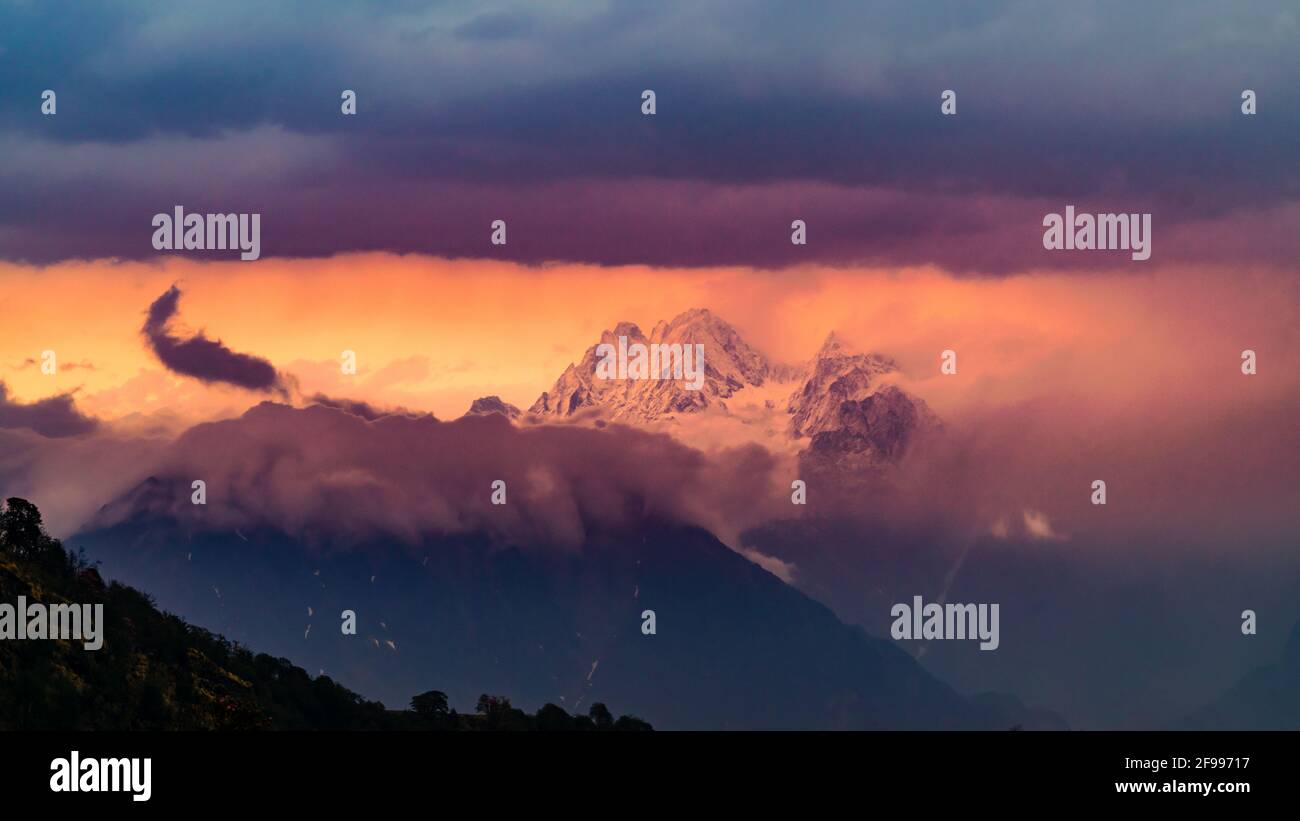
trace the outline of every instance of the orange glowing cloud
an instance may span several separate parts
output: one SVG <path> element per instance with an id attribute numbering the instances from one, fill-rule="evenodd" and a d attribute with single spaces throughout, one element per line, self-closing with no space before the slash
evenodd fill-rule
<path id="1" fill-rule="evenodd" d="M 212 263 L 170 259 L 157 264 L 90 262 L 45 267 L 0 266 L 8 310 L 0 332 L 0 373 L 12 395 L 26 402 L 75 389 L 79 407 L 104 419 L 166 413 L 185 420 L 235 414 L 261 398 L 235 388 L 201 384 L 165 371 L 139 334 L 147 307 L 175 282 L 185 294 L 175 326 L 183 332 L 202 331 L 235 350 L 256 354 L 297 378 L 302 396 L 320 392 L 455 418 L 477 397 L 494 393 L 524 409 L 606 329 L 623 319 L 650 326 L 691 307 L 709 307 L 775 361 L 807 360 L 832 328 L 863 349 L 877 350 L 898 359 L 910 388 L 946 416 L 969 404 L 1006 404 L 1044 395 L 1079 395 L 1101 405 L 1125 406 L 1153 399 L 1226 403 L 1240 388 L 1275 397 L 1294 391 L 1298 368 L 1295 281 L 1264 274 L 1158 270 L 1144 275 L 1026 275 L 995 279 L 959 279 L 932 268 L 900 271 L 812 268 L 762 272 L 739 268 L 693 270 L 567 265 L 532 267 L 493 261 L 450 261 L 428 257 L 360 254 L 313 260 Z M 89 362 L 94 368 L 62 369 L 52 377 L 22 363 L 50 349 L 62 363 Z M 1247 347 L 1258 352 L 1261 373 L 1248 387 L 1239 383 L 1239 355 Z M 957 376 L 939 375 L 939 355 L 946 348 L 958 352 Z M 345 375 L 339 366 L 345 350 L 357 354 L 357 374 Z"/>

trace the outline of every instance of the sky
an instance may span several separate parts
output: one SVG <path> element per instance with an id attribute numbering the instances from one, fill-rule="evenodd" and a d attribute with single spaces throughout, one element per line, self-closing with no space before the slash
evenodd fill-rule
<path id="1" fill-rule="evenodd" d="M 1295 408 L 1300 404 L 1300 9 L 1285 0 L 1231 3 L 827 2 L 813 10 L 778 2 L 386 2 L 164 4 L 0 1 L 0 491 L 40 496 L 53 531 L 65 535 L 156 465 L 223 451 L 191 426 L 236 418 L 265 399 L 302 405 L 318 394 L 454 419 L 487 394 L 526 408 L 606 330 L 627 319 L 647 329 L 690 308 L 707 307 L 775 362 L 806 363 L 830 332 L 898 361 L 902 385 L 933 408 L 953 434 L 948 448 L 912 471 L 887 526 L 943 520 L 965 545 L 999 521 L 1030 549 L 1108 555 L 1113 571 L 1127 549 L 1160 559 L 1240 548 L 1243 555 L 1294 552 L 1300 484 Z M 705 495 L 720 517 L 664 491 L 665 503 L 741 549 L 759 479 L 784 480 L 787 463 L 746 450 L 755 437 L 734 425 L 682 439 L 710 451 L 709 467 L 674 445 L 651 489 L 735 479 L 738 494 Z M 261 214 L 261 259 L 243 262 L 235 252 L 157 252 L 152 218 L 174 210 Z M 1045 250 L 1042 219 L 1072 205 L 1080 212 L 1151 214 L 1153 253 Z M 818 588 L 815 566 L 787 546 L 780 567 L 851 614 L 859 588 Z M 567 467 L 580 488 L 587 441 L 570 454 L 561 433 L 522 438 Z M 1113 516 L 1101 522 L 1077 491 L 1100 471 L 1117 480 Z M 339 443 L 319 443 L 320 462 L 347 471 L 358 454 Z M 273 443 L 264 412 L 243 423 L 253 442 Z M 283 515 L 301 518 L 306 490 L 286 488 Z M 958 375 L 939 374 L 940 351 L 958 352 Z M 791 244 L 791 221 L 807 223 L 807 245 Z M 341 114 L 342 91 L 356 91 L 357 115 Z M 956 115 L 941 114 L 941 93 L 956 91 Z M 57 113 L 41 113 L 43 90 L 57 92 Z M 505 246 L 490 243 L 496 219 L 508 224 Z M 1258 373 L 1241 374 L 1244 350 L 1256 352 Z M 356 353 L 357 374 L 340 373 L 343 352 Z M 1243 90 L 1255 92 L 1256 114 L 1242 114 Z M 656 92 L 656 113 L 642 114 L 644 90 Z M 57 356 L 57 373 L 41 371 L 46 350 Z"/>
<path id="2" fill-rule="evenodd" d="M 1240 351 L 1254 349 L 1263 364 L 1251 391 L 1276 398 L 1294 389 L 1300 356 L 1294 347 L 1298 282 L 1266 271 L 1231 273 L 1203 266 L 1150 275 L 1037 273 L 991 278 L 961 278 L 938 269 L 825 269 L 809 266 L 777 272 L 730 268 L 667 269 L 642 266 L 551 265 L 542 268 L 492 261 L 449 260 L 373 253 L 306 260 L 268 259 L 255 264 L 188 260 L 67 262 L 40 267 L 0 264 L 7 292 L 24 307 L 0 327 L 4 355 L 0 368 L 14 396 L 32 400 L 75 391 L 78 404 L 94 415 L 110 418 L 170 409 L 196 420 L 255 401 L 259 394 L 231 386 L 203 384 L 168 372 L 142 334 L 149 305 L 175 284 L 180 292 L 173 321 L 186 333 L 202 331 L 236 351 L 251 351 L 297 377 L 301 394 L 337 394 L 454 419 L 477 397 L 495 394 L 525 409 L 607 329 L 626 319 L 647 328 L 692 307 L 709 307 L 776 362 L 807 361 L 833 329 L 864 349 L 880 350 L 898 360 L 913 388 L 943 412 L 974 403 L 1006 403 L 1064 391 L 1113 402 L 1194 397 L 1201 403 L 1230 405 L 1238 401 Z M 947 348 L 960 352 L 960 380 L 945 379 L 938 372 L 939 353 Z M 357 353 L 357 375 L 344 376 L 340 366 L 343 351 Z M 39 357 L 49 349 L 56 353 L 58 372 L 43 374 Z"/>
<path id="3" fill-rule="evenodd" d="M 73 258 L 153 259 L 148 219 L 180 203 L 190 210 L 262 213 L 265 254 L 292 258 L 368 250 L 519 261 L 779 268 L 794 264 L 937 265 L 965 275 L 1000 275 L 1033 268 L 1127 267 L 1127 255 L 1048 254 L 1040 245 L 1042 215 L 1063 208 L 1153 213 L 1156 263 L 1290 264 L 1298 255 L 1296 134 L 1300 129 L 1298 13 L 1292 3 L 1278 2 L 1147 4 L 1104 2 L 1080 4 L 851 2 L 819 4 L 816 14 L 776 2 L 572 2 L 538 7 L 520 3 L 224 3 L 203 8 L 122 3 L 0 2 L 0 248 L 2 258 L 41 264 Z M 499 218 L 511 227 L 506 248 L 489 246 L 489 224 Z M 808 246 L 787 242 L 792 219 L 810 224 Z M 957 115 L 939 116 L 940 93 L 957 92 Z M 343 89 L 358 93 L 358 115 L 339 112 Z M 1240 114 L 1242 89 L 1257 93 L 1258 114 Z M 57 92 L 57 115 L 40 115 L 40 94 Z M 641 115 L 641 93 L 657 93 L 657 114 Z"/>
<path id="4" fill-rule="evenodd" d="M 805 363 L 830 331 L 898 360 L 905 385 L 951 423 L 1042 403 L 1049 428 L 1075 430 L 1099 418 L 1193 430 L 1202 420 L 1282 407 L 1296 398 L 1300 181 L 1297 10 L 1289 3 L 1143 5 L 1014 3 L 831 3 L 812 14 L 777 3 L 563 3 L 545 9 L 517 3 L 227 4 L 216 7 L 0 2 L 0 283 L 7 321 L 0 323 L 1 424 L 66 436 L 106 430 L 173 436 L 198 421 L 236 416 L 263 398 L 300 404 L 317 393 L 456 419 L 475 398 L 494 394 L 525 409 L 607 329 L 626 319 L 647 328 L 693 307 L 709 307 L 775 362 Z M 1152 258 L 1136 262 L 1127 251 L 1045 251 L 1042 218 L 1067 207 L 1152 215 Z M 261 213 L 262 258 L 246 263 L 229 251 L 155 251 L 152 216 L 185 210 Z M 959 351 L 960 378 L 939 375 L 938 355 Z M 1239 357 L 1255 350 L 1260 373 L 1243 381 Z M 508 244 L 490 243 L 492 219 L 507 220 Z M 357 92 L 358 114 L 341 114 L 341 90 Z M 807 222 L 807 245 L 789 242 L 794 218 Z M 956 91 L 956 115 L 940 114 L 940 93 Z M 57 113 L 41 114 L 42 90 L 57 91 Z M 1241 91 L 1256 92 L 1257 114 L 1241 113 Z M 642 114 L 643 90 L 656 90 L 656 114 Z M 357 355 L 357 375 L 341 374 L 344 351 Z M 57 373 L 40 368 L 46 350 L 57 355 Z M 729 446 L 745 438 L 708 431 Z"/>

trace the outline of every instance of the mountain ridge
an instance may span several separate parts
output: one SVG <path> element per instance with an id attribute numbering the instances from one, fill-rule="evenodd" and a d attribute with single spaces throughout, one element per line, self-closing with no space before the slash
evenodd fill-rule
<path id="1" fill-rule="evenodd" d="M 784 435 L 803 447 L 802 457 L 816 470 L 832 469 L 854 473 L 885 470 L 900 461 L 914 440 L 943 428 L 939 419 L 924 402 L 896 384 L 901 373 L 895 360 L 879 353 L 860 353 L 833 330 L 810 361 L 800 365 L 776 364 L 746 342 L 729 323 L 704 308 L 692 308 L 667 321 L 659 321 L 648 338 L 634 322 L 619 322 L 584 353 L 581 360 L 568 366 L 550 390 L 542 393 L 528 411 L 536 417 L 552 421 L 595 411 L 614 421 L 642 424 L 679 419 L 711 409 L 727 415 L 727 401 L 747 388 L 790 382 L 791 391 L 783 406 L 790 419 Z M 705 378 L 699 391 L 693 391 L 672 380 L 601 379 L 597 375 L 599 345 L 616 345 L 621 336 L 631 344 L 705 344 Z"/>
<path id="2" fill-rule="evenodd" d="M 199 519 L 184 523 L 163 512 L 185 508 L 157 503 L 158 497 L 186 498 L 190 490 L 183 478 L 154 478 L 137 498 L 154 500 L 106 528 L 73 537 L 111 576 L 152 589 L 162 605 L 247 642 L 325 669 L 369 697 L 391 703 L 435 676 L 452 699 L 466 701 L 482 690 L 512 692 L 524 705 L 552 702 L 571 710 L 596 701 L 621 704 L 667 728 L 1003 728 L 1002 717 L 960 697 L 891 642 L 846 625 L 828 609 L 727 547 L 701 528 L 648 519 L 612 531 L 593 525 L 577 550 L 553 551 L 526 544 L 495 546 L 481 533 L 423 536 L 416 545 L 399 545 L 380 535 L 350 549 L 318 549 L 272 528 L 222 529 Z M 344 609 L 357 613 L 357 636 L 341 635 L 337 620 Z M 646 610 L 657 613 L 657 633 L 642 633 Z M 750 679 L 764 680 L 764 689 L 751 692 Z"/>
<path id="3" fill-rule="evenodd" d="M 442 691 L 426 691 L 412 698 L 410 710 L 390 710 L 353 692 L 323 674 L 313 677 L 287 660 L 252 650 L 156 608 L 153 597 L 115 581 L 106 583 L 94 565 L 46 535 L 38 508 L 26 500 L 11 497 L 0 508 L 0 602 L 18 598 L 46 604 L 96 602 L 104 605 L 100 648 L 86 651 L 79 642 L 56 639 L 0 642 L 0 730 L 219 730 L 332 729 L 339 730 L 652 729 L 633 715 L 614 720 L 603 704 L 594 704 L 589 715 L 571 715 L 552 703 L 530 716 L 512 707 L 508 698 L 480 694 L 475 714 L 458 715 Z"/>
<path id="4" fill-rule="evenodd" d="M 1227 729 L 1244 730 L 1300 730 L 1300 620 L 1293 625 L 1280 657 L 1276 662 L 1252 669 L 1212 701 L 1182 720 L 1180 729 L 1217 730 Z"/>

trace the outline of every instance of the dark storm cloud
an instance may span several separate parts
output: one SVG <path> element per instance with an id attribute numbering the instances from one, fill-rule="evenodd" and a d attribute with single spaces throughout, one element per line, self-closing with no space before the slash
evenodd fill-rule
<path id="1" fill-rule="evenodd" d="M 0 381 L 0 429 L 29 429 L 44 437 L 55 438 L 74 436 L 95 431 L 98 427 L 98 421 L 81 413 L 76 407 L 71 394 L 64 394 L 29 403 L 16 402 L 10 399 L 6 385 Z"/>
<path id="2" fill-rule="evenodd" d="M 150 348 L 165 367 L 178 374 L 195 378 L 207 383 L 223 383 L 254 391 L 269 392 L 284 397 L 289 396 L 289 390 L 281 376 L 269 362 L 262 358 L 232 351 L 218 340 L 208 339 L 201 331 L 190 338 L 184 339 L 173 336 L 169 330 L 169 322 L 177 312 L 181 292 L 174 284 L 169 290 L 156 299 L 150 307 L 142 331 Z"/>
<path id="3" fill-rule="evenodd" d="M 507 255 L 511 259 L 673 264 L 926 263 L 980 272 L 1077 265 L 1068 255 L 1042 255 L 1040 217 L 1069 203 L 1101 210 L 1151 211 L 1161 235 L 1234 219 L 1263 223 L 1245 240 L 1228 231 L 1223 256 L 1288 262 L 1296 248 L 1274 224 L 1300 197 L 1300 102 L 1297 10 L 1280 0 L 1225 8 L 1215 3 L 1041 5 L 1021 3 L 831 3 L 803 9 L 776 2 L 591 4 L 541 12 L 518 3 L 307 6 L 236 3 L 210 7 L 89 7 L 75 15 L 57 3 L 5 8 L 2 63 L 19 92 L 0 99 L 6 153 L 25 159 L 0 171 L 0 184 L 24 197 L 0 197 L 0 257 L 43 262 L 69 257 L 148 257 L 148 217 L 177 203 L 265 213 L 271 255 L 317 255 L 364 248 L 484 257 L 490 219 L 518 219 Z M 763 242 L 787 232 L 793 217 L 817 222 L 806 248 Z M 60 90 L 59 115 L 39 116 L 39 91 Z M 339 92 L 346 87 L 359 93 L 359 116 L 340 116 Z M 659 114 L 644 118 L 638 109 L 642 88 L 657 90 Z M 939 116 L 939 92 L 958 90 L 958 116 Z M 1259 92 L 1259 115 L 1238 113 L 1243 87 Z M 959 212 L 967 196 L 999 204 L 992 212 Z M 178 159 L 155 167 L 141 160 L 161 151 Z M 1157 259 L 1179 259 L 1180 248 L 1165 243 Z M 137 170 L 124 179 L 113 172 L 122 163 Z"/>

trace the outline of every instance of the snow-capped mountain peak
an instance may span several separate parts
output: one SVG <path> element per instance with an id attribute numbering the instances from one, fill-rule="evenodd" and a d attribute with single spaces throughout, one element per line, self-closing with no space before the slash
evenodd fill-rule
<path id="1" fill-rule="evenodd" d="M 733 415 L 724 402 L 749 388 L 750 401 L 788 382 L 794 389 L 785 406 L 790 416 L 788 428 L 773 431 L 793 447 L 799 442 L 805 456 L 822 465 L 841 466 L 847 470 L 876 469 L 898 462 L 918 431 L 934 428 L 939 422 L 922 400 L 912 397 L 887 377 L 899 370 L 893 359 L 877 353 L 861 353 L 837 333 L 830 333 L 812 361 L 801 367 L 774 364 L 746 342 L 732 326 L 706 309 L 696 308 L 656 324 L 648 337 L 632 322 L 620 322 L 585 353 L 581 361 L 568 367 L 551 389 L 540 396 L 529 412 L 546 417 L 568 417 L 589 409 L 609 419 L 637 424 L 684 418 L 710 408 L 729 418 Z M 602 378 L 598 371 L 601 344 L 626 347 L 633 345 L 703 346 L 704 376 L 698 390 L 691 390 L 682 380 L 658 379 Z M 752 419 L 737 419 L 738 425 L 751 425 Z M 767 400 L 767 408 L 780 407 Z"/>
<path id="2" fill-rule="evenodd" d="M 602 332 L 600 343 L 589 348 L 579 362 L 566 369 L 549 392 L 542 393 L 529 412 L 546 416 L 567 417 L 588 408 L 599 408 L 610 418 L 622 421 L 652 421 L 685 413 L 694 413 L 715 405 L 744 387 L 763 384 L 769 373 L 770 365 L 765 357 L 746 343 L 732 326 L 706 309 L 692 309 L 678 315 L 670 321 L 657 323 L 648 338 L 633 322 L 619 322 L 613 330 Z M 697 390 L 690 387 L 687 380 L 670 378 L 622 379 L 603 379 L 596 369 L 602 358 L 598 349 L 602 344 L 614 346 L 617 351 L 621 345 L 670 346 L 703 346 L 703 378 Z"/>
<path id="3" fill-rule="evenodd" d="M 820 432 L 840 427 L 839 419 L 840 405 L 845 402 L 862 400 L 874 393 L 881 387 L 880 376 L 899 370 L 894 361 L 884 355 L 859 353 L 833 331 L 828 336 L 809 368 L 810 377 L 790 399 L 788 410 L 792 414 L 791 433 L 794 437 L 813 436 Z"/>

